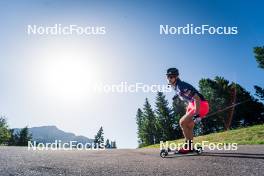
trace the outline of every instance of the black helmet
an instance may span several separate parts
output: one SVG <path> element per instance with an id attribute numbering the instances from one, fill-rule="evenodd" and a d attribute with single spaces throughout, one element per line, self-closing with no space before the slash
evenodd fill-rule
<path id="1" fill-rule="evenodd" d="M 178 76 L 179 74 L 179 72 L 177 68 L 170 68 L 167 70 L 167 74 L 165 75 L 169 76 L 170 75 L 174 75 Z"/>

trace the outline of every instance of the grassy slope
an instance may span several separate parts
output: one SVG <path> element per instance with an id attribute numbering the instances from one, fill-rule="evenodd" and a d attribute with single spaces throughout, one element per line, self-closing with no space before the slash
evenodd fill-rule
<path id="1" fill-rule="evenodd" d="M 254 126 L 253 126 L 245 128 L 241 128 L 233 130 L 231 130 L 223 132 L 215 133 L 202 136 L 198 136 L 194 138 L 194 142 L 198 142 L 207 141 L 217 143 L 229 143 L 248 144 L 264 144 L 264 125 L 256 125 Z M 156 145 L 152 145 L 145 147 L 148 148 L 159 148 L 160 146 L 160 144 L 154 144 Z M 168 142 L 180 143 L 184 142 L 183 138 L 178 140 L 170 141 Z"/>

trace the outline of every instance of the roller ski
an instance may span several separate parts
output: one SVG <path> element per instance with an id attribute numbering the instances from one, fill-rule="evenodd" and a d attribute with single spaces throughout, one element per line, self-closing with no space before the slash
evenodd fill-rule
<path id="1" fill-rule="evenodd" d="M 165 157 L 173 155 L 176 156 L 186 156 L 199 155 L 203 153 L 203 151 L 202 147 L 198 147 L 192 150 L 186 150 L 181 148 L 180 150 L 173 150 L 169 148 L 165 149 L 162 149 L 160 152 L 160 156 L 163 158 L 167 158 Z"/>

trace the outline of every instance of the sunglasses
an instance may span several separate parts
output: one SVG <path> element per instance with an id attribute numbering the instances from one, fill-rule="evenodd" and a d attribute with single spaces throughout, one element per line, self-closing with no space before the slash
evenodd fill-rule
<path id="1" fill-rule="evenodd" d="M 173 75 L 169 75 L 168 74 L 167 79 L 171 79 L 177 77 Z"/>

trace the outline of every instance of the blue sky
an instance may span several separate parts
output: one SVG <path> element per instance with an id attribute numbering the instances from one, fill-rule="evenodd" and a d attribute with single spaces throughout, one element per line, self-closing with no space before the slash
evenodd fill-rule
<path id="1" fill-rule="evenodd" d="M 0 76 L 1 83 L 0 92 L 0 113 L 8 118 L 10 127 L 16 127 L 50 125 L 55 125 L 64 130 L 87 136 L 92 138 L 102 124 L 104 128 L 106 137 L 117 141 L 118 147 L 132 148 L 137 146 L 135 114 L 138 107 L 142 107 L 145 98 L 148 97 L 153 106 L 155 93 L 121 93 L 101 94 L 84 91 L 95 82 L 118 83 L 124 81 L 131 83 L 142 82 L 146 84 L 166 84 L 165 72 L 168 67 L 177 67 L 180 71 L 181 78 L 197 87 L 200 78 L 213 78 L 218 75 L 240 84 L 253 93 L 253 85 L 264 87 L 263 70 L 257 68 L 253 53 L 253 46 L 263 46 L 264 30 L 262 1 L 210 1 L 200 0 L 198 1 L 22 1 L 12 1 L 0 2 L 0 37 L 1 41 Z M 30 24 L 51 26 L 55 24 L 89 26 L 105 26 L 107 33 L 103 36 L 28 36 L 25 28 Z M 238 26 L 240 34 L 231 36 L 211 35 L 175 36 L 171 35 L 165 36 L 159 34 L 159 24 L 165 24 L 176 26 L 189 24 L 199 25 L 206 24 L 220 26 Z M 65 87 L 53 81 L 54 77 L 63 78 L 63 74 L 65 78 L 70 77 Z M 85 74 L 78 73 L 78 68 L 85 70 Z M 167 98 L 171 99 L 173 93 L 167 93 Z M 62 74 L 61 68 L 68 70 Z M 78 74 L 86 76 L 78 78 Z M 88 80 L 89 84 L 81 84 Z"/>

